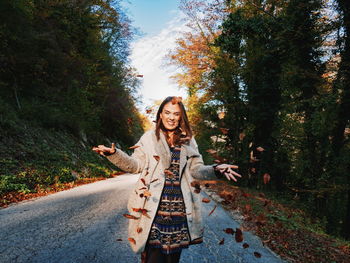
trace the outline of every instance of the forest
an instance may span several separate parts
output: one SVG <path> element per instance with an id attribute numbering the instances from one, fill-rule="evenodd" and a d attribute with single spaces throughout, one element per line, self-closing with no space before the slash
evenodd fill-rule
<path id="1" fill-rule="evenodd" d="M 190 115 L 202 152 L 208 152 L 208 159 L 219 162 L 228 161 L 239 164 L 243 176 L 240 185 L 278 194 L 299 201 L 312 215 L 322 219 L 328 233 L 350 239 L 350 145 L 349 141 L 350 127 L 350 2 L 345 0 L 325 1 L 294 0 L 286 1 L 281 0 L 211 1 L 182 1 L 180 7 L 186 15 L 188 24 L 193 30 L 177 40 L 177 48 L 169 53 L 169 63 L 181 68 L 182 72 L 173 76 L 177 83 L 188 90 L 188 104 Z"/>
<path id="2" fill-rule="evenodd" d="M 228 162 L 238 164 L 242 178 L 237 185 L 271 193 L 296 200 L 315 217 L 319 218 L 329 234 L 350 240 L 350 2 L 346 0 L 180 0 L 180 7 L 191 30 L 178 39 L 176 48 L 168 52 L 167 63 L 179 67 L 182 73 L 174 74 L 173 79 L 189 93 L 185 101 L 196 138 L 206 162 Z M 28 130 L 45 129 L 55 134 L 66 133 L 77 141 L 84 140 L 85 148 L 76 149 L 75 155 L 80 154 L 79 169 L 88 166 L 98 174 L 104 170 L 91 165 L 96 158 L 82 152 L 97 144 L 117 141 L 120 147 L 131 146 L 142 133 L 145 119 L 135 106 L 139 99 L 136 92 L 141 84 L 134 69 L 129 64 L 130 43 L 135 35 L 131 22 L 120 6 L 119 1 L 100 0 L 1 0 L 0 5 L 0 151 L 0 192 L 1 196 L 18 191 L 29 193 L 58 182 L 72 181 L 71 172 L 77 164 L 62 161 L 61 144 L 34 146 L 43 139 L 38 136 L 29 146 L 25 134 Z"/>

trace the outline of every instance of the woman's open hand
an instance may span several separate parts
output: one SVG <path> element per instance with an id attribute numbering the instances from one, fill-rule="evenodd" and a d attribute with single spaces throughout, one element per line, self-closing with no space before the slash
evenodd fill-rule
<path id="1" fill-rule="evenodd" d="M 217 165 L 215 169 L 218 170 L 221 174 L 225 175 L 228 180 L 232 180 L 236 181 L 238 180 L 234 177 L 241 177 L 241 175 L 231 169 L 237 169 L 238 167 L 237 165 L 223 164 L 219 164 L 221 165 Z"/>
<path id="2" fill-rule="evenodd" d="M 97 147 L 93 147 L 92 150 L 99 154 L 103 156 L 105 156 L 105 152 L 107 154 L 111 154 L 115 153 L 116 149 L 115 148 L 115 143 L 112 143 L 111 147 L 107 147 L 103 145 L 98 145 Z"/>

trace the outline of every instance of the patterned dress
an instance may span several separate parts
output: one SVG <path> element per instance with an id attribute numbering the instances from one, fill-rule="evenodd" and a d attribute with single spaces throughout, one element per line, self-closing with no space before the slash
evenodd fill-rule
<path id="1" fill-rule="evenodd" d="M 190 241 L 187 223 L 185 207 L 181 190 L 180 183 L 179 169 L 180 161 L 180 147 L 170 147 L 171 155 L 171 164 L 169 168 L 165 170 L 165 183 L 161 197 L 160 203 L 154 220 L 152 225 L 148 242 L 148 246 L 155 248 L 161 248 L 161 253 L 168 254 L 179 252 L 183 248 L 188 248 Z"/>

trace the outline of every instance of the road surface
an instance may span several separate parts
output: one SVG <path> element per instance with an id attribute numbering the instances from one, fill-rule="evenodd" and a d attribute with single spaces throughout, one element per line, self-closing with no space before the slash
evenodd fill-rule
<path id="1" fill-rule="evenodd" d="M 76 263 L 99 262 L 103 263 L 116 262 L 139 262 L 139 256 L 134 254 L 130 248 L 127 239 L 127 219 L 121 215 L 127 212 L 126 205 L 128 196 L 138 176 L 127 174 L 85 185 L 32 200 L 22 202 L 0 210 L 0 262 L 9 263 L 15 262 Z M 200 245 L 195 245 L 183 251 L 181 258 L 181 263 L 219 262 L 217 263 L 233 262 L 252 263 L 256 262 L 265 263 L 278 263 L 283 262 L 280 258 L 264 247 L 259 239 L 248 232 L 244 232 L 244 242 L 249 243 L 249 248 L 244 249 L 241 243 L 236 243 L 233 236 L 223 232 L 223 229 L 230 227 L 234 229 L 240 226 L 218 205 L 212 216 L 208 216 L 216 202 L 212 201 L 207 204 L 203 203 L 203 214 L 205 226 L 205 232 L 204 243 Z M 253 252 L 259 252 L 262 256 L 258 259 Z M 219 245 L 221 238 L 225 238 L 224 244 Z M 206 193 L 201 193 L 206 197 Z"/>

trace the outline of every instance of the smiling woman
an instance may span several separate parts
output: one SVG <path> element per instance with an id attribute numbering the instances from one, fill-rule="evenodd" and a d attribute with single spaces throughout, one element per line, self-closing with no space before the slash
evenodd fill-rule
<path id="1" fill-rule="evenodd" d="M 232 170 L 239 166 L 226 164 L 216 165 L 204 165 L 201 155 L 198 151 L 198 147 L 192 133 L 181 97 L 167 97 L 162 103 L 158 109 L 155 129 L 146 132 L 134 147 L 134 152 L 131 157 L 115 147 L 113 142 L 111 149 L 102 145 L 92 148 L 96 152 L 107 157 L 111 162 L 123 170 L 132 173 L 141 173 L 139 179 L 130 195 L 128 203 L 129 214 L 123 215 L 129 219 L 129 241 L 134 252 L 141 253 L 141 260 L 148 263 L 179 262 L 182 249 L 187 248 L 189 245 L 203 243 L 203 228 L 201 214 L 201 197 L 195 186 L 195 179 L 212 179 L 221 178 L 224 174 L 228 180 L 236 180 L 235 176 L 241 176 Z"/>

